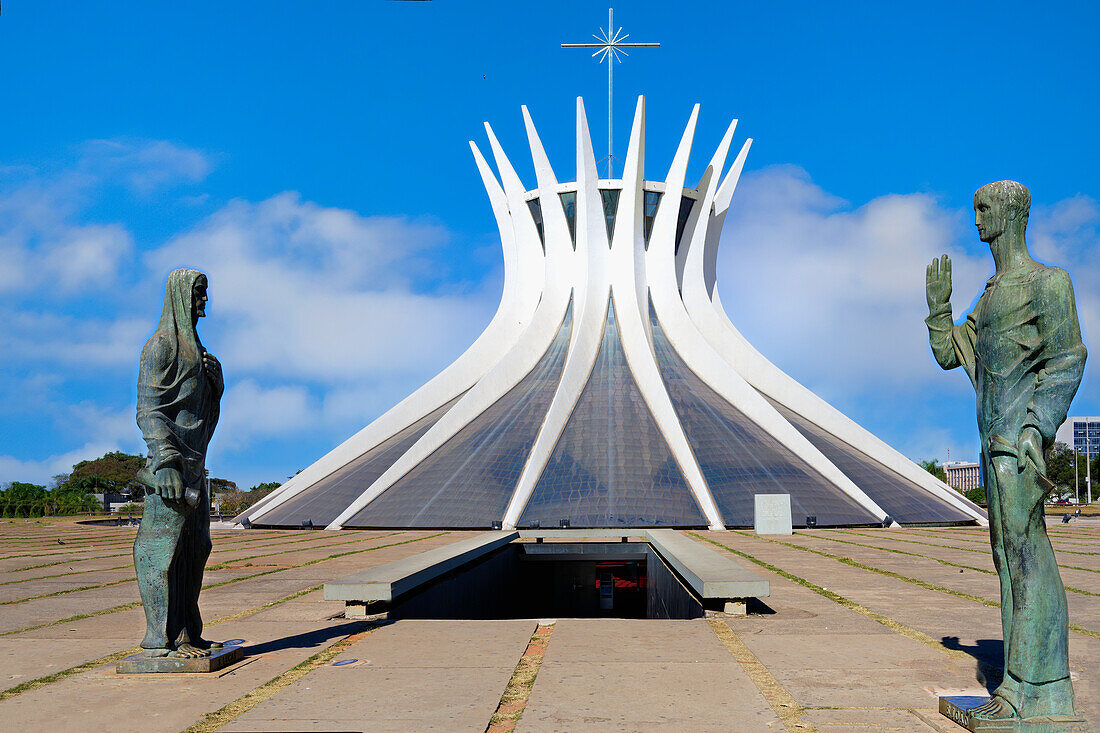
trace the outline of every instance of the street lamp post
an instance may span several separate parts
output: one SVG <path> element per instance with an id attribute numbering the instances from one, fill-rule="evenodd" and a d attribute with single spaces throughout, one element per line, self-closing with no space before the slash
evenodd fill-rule
<path id="1" fill-rule="evenodd" d="M 1089 431 L 1089 423 L 1086 422 L 1085 441 L 1086 439 L 1086 474 L 1087 504 L 1091 504 L 1092 499 L 1091 484 L 1091 445 Z"/>
<path id="2" fill-rule="evenodd" d="M 1075 471 L 1075 499 L 1077 506 L 1080 506 L 1079 478 L 1078 451 L 1075 440 L 1074 443 L 1074 449 L 1075 459 L 1074 463 Z"/>

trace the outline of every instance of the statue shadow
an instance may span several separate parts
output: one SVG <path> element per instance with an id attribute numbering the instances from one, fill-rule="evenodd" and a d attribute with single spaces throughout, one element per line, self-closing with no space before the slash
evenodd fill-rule
<path id="1" fill-rule="evenodd" d="M 960 642 L 959 637 L 953 636 L 945 636 L 940 640 L 944 647 L 948 649 L 961 651 L 975 658 L 976 662 L 975 679 L 991 693 L 1001 683 L 1004 673 L 1004 651 L 1002 639 L 977 639 L 974 645 L 965 645 Z"/>
<path id="2" fill-rule="evenodd" d="M 366 620 L 348 622 L 295 635 L 272 640 L 244 647 L 245 656 L 252 656 L 289 649 L 305 649 L 319 647 L 335 638 L 344 637 L 354 633 L 387 625 L 394 622 L 387 620 Z"/>

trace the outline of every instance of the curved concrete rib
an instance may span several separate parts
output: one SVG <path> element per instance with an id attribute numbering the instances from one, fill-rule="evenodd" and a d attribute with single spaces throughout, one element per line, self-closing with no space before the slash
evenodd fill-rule
<path id="1" fill-rule="evenodd" d="M 980 509 L 799 383 L 770 362 L 741 335 L 722 306 L 717 292 L 715 268 L 722 227 L 751 143 L 751 138 L 745 144 L 717 193 L 702 247 L 689 255 L 682 282 L 683 302 L 692 321 L 710 345 L 751 386 L 860 450 L 874 460 L 889 468 L 960 510 L 982 524 L 986 523 Z"/>
<path id="2" fill-rule="evenodd" d="M 678 211 L 690 144 L 689 137 L 686 145 L 682 142 L 683 156 L 678 152 L 666 182 L 666 192 L 655 220 L 648 257 L 651 265 L 651 294 L 657 316 L 671 345 L 695 374 L 754 423 L 808 464 L 812 469 L 880 521 L 888 514 L 871 499 L 785 419 L 711 347 L 692 321 L 676 288 L 673 245 L 676 224 L 673 213 Z M 731 125 L 719 146 L 699 185 L 697 207 L 701 213 L 692 231 L 685 230 L 680 252 L 687 250 L 687 271 L 697 265 L 707 233 L 709 216 L 703 215 L 711 210 L 716 194 L 715 177 L 723 166 L 735 128 Z"/>
<path id="3" fill-rule="evenodd" d="M 546 269 L 547 277 L 543 297 L 536 309 L 529 326 L 504 356 L 494 363 L 486 374 L 406 452 L 329 525 L 328 529 L 337 529 L 450 439 L 515 386 L 539 363 L 561 327 L 572 293 L 569 275 L 572 253 L 566 228 L 563 247 L 560 236 L 552 240 L 547 236 Z M 513 221 L 518 227 L 528 224 L 538 237 L 531 215 L 517 216 L 515 212 L 526 213 L 525 189 L 487 123 L 486 128 L 504 185 Z M 544 214 L 544 229 L 553 226 L 554 218 Z M 560 224 L 565 225 L 564 214 Z"/>
<path id="4" fill-rule="evenodd" d="M 645 322 L 648 322 L 648 302 L 643 306 L 638 297 L 637 271 L 645 271 L 644 231 L 640 227 L 639 219 L 636 215 L 625 221 L 617 221 L 611 248 L 611 288 L 619 333 L 626 362 L 643 398 L 711 529 L 725 529 L 722 520 L 676 414 L 657 367 Z M 623 189 L 620 195 L 620 211 L 637 211 L 643 194 L 644 154 L 642 148 L 644 113 L 642 123 L 633 130 L 624 166 Z M 693 132 L 698 109 L 696 104 L 689 123 L 689 132 Z M 657 213 L 658 218 L 670 194 L 666 191 Z M 652 246 L 658 235 L 655 222 L 650 241 Z M 671 237 L 675 237 L 675 216 L 673 216 L 673 229 Z"/>
<path id="5" fill-rule="evenodd" d="M 557 388 L 523 469 L 503 518 L 503 527 L 510 529 L 515 528 L 587 382 L 599 351 L 605 325 L 609 294 L 607 266 L 609 247 L 592 146 L 582 98 L 577 98 L 577 163 L 576 256 L 586 262 L 585 277 L 576 281 L 574 301 L 580 305 L 574 316 L 573 335 Z M 536 135 L 532 135 L 531 150 L 540 149 Z M 569 238 L 568 230 L 554 235 Z M 533 125 L 529 125 L 529 135 L 533 134 Z"/>
<path id="6" fill-rule="evenodd" d="M 468 390 L 498 362 L 518 340 L 523 331 L 530 322 L 542 292 L 544 258 L 533 221 L 528 229 L 517 230 L 509 213 L 509 199 L 472 140 L 470 146 L 487 193 L 500 235 L 504 255 L 505 281 L 500 305 L 487 327 L 468 349 L 449 366 L 402 401 L 287 482 L 279 489 L 236 518 L 257 522 L 266 514 L 394 435 Z M 518 180 L 509 164 L 502 169 L 502 178 L 514 185 Z M 509 181 L 509 172 L 516 181 Z"/>

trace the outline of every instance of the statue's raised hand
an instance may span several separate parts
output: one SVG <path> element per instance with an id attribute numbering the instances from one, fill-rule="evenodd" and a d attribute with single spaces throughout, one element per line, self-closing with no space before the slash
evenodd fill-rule
<path id="1" fill-rule="evenodd" d="M 926 296 L 930 312 L 935 310 L 939 306 L 949 302 L 952 290 L 951 273 L 951 262 L 947 255 L 943 255 L 939 258 L 933 259 L 926 269 Z"/>

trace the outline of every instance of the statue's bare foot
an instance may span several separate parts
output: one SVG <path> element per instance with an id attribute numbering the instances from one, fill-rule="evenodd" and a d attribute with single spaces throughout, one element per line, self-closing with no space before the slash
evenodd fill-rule
<path id="1" fill-rule="evenodd" d="M 988 702 L 977 708 L 974 708 L 968 711 L 971 717 L 985 719 L 1000 719 L 1017 718 L 1018 714 L 1012 706 L 1001 697 L 993 695 Z"/>
<path id="2" fill-rule="evenodd" d="M 189 643 L 185 643 L 180 645 L 177 649 L 171 652 L 168 656 L 172 658 L 198 658 L 210 656 L 211 652 L 208 650 L 200 649 Z"/>
<path id="3" fill-rule="evenodd" d="M 191 644 L 194 646 L 201 649 L 218 649 L 223 648 L 223 643 L 199 638 L 199 639 Z"/>
<path id="4" fill-rule="evenodd" d="M 147 648 L 142 651 L 141 656 L 145 658 L 160 658 L 167 657 L 171 654 L 172 650 L 168 648 Z"/>

